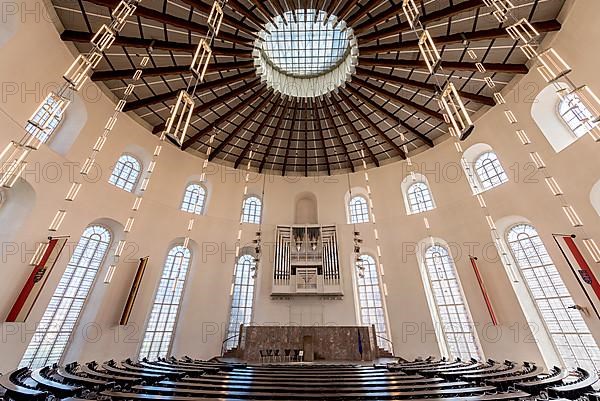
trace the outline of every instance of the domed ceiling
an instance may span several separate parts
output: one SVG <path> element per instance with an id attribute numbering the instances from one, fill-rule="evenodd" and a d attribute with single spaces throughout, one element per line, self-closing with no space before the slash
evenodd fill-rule
<path id="1" fill-rule="evenodd" d="M 331 174 L 359 169 L 363 149 L 370 167 L 407 157 L 405 153 L 420 147 L 433 147 L 435 139 L 448 132 L 433 95 L 436 88 L 418 50 L 418 40 L 403 16 L 401 0 L 228 0 L 223 25 L 213 45 L 213 59 L 204 82 L 198 86 L 194 119 L 182 147 L 185 151 L 205 155 L 210 135 L 216 134 L 210 158 L 227 165 L 246 166 L 251 156 L 253 170 L 287 175 Z M 144 0 L 91 78 L 121 97 L 142 57 L 150 51 L 151 61 L 125 110 L 140 117 L 152 127 L 155 134 L 161 131 L 179 90 L 187 86 L 193 53 L 200 38 L 207 32 L 206 19 L 213 5 L 211 0 Z M 515 77 L 528 71 L 524 56 L 481 0 L 417 0 L 421 10 L 421 20 L 431 33 L 443 59 L 439 74 L 452 76 L 470 112 L 494 105 L 490 90 L 467 53 L 466 44 L 475 51 L 497 84 L 505 85 Z M 110 10 L 118 4 L 118 0 L 52 0 L 62 26 L 61 39 L 74 43 L 79 52 L 87 52 L 92 34 L 110 18 Z M 513 0 L 518 17 L 528 18 L 541 33 L 560 30 L 560 24 L 555 20 L 565 0 Z"/>

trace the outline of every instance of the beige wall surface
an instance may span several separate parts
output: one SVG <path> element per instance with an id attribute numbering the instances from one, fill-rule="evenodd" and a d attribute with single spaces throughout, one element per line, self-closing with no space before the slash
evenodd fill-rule
<path id="1" fill-rule="evenodd" d="M 157 167 L 126 249 L 126 261 L 120 264 L 110 286 L 102 283 L 108 264 L 102 267 L 63 361 L 121 358 L 136 356 L 166 254 L 185 235 L 189 216 L 179 210 L 184 188 L 201 174 L 202 159 L 167 146 Z M 415 164 L 428 179 L 437 208 L 427 213 L 432 235 L 449 243 L 486 358 L 543 361 L 505 270 L 494 249 L 487 224 L 462 172 L 452 140 L 446 140 L 414 157 Z M 37 243 L 47 237 L 47 226 L 62 204 L 72 174 L 78 171 L 115 105 L 92 83 L 82 91 L 80 104 L 56 136 L 66 135 L 75 138 L 71 147 L 59 153 L 46 145 L 33 154 L 23 182 L 3 194 L 6 204 L 0 211 L 1 270 L 0 287 L 0 315 L 4 320 L 31 270 L 27 263 Z M 209 358 L 220 352 L 229 311 L 236 238 L 244 186 L 243 173 L 211 163 L 207 179 L 208 195 L 205 214 L 199 217 L 191 239 L 193 256 L 172 349 L 173 354 Z M 385 270 L 389 324 L 396 354 L 407 358 L 440 354 L 417 260 L 416 244 L 427 237 L 422 214 L 407 215 L 400 186 L 407 173 L 407 164 L 401 161 L 369 172 Z M 307 310 L 324 324 L 357 325 L 352 256 L 352 227 L 346 224 L 344 201 L 348 189 L 345 175 L 329 177 L 289 178 L 267 176 L 264 203 L 264 241 L 272 243 L 276 224 L 294 224 L 295 202 L 301 194 L 312 193 L 317 198 L 319 223 L 338 225 L 344 296 L 342 300 L 271 300 L 272 247 L 267 247 L 258 275 L 253 319 L 256 323 L 285 325 Z M 69 259 L 71 249 L 86 226 L 96 221 L 107 225 L 118 240 L 134 196 L 106 183 L 112 166 L 123 151 L 134 154 L 147 163 L 158 140 L 128 115 L 122 115 L 98 161 L 101 168 L 97 179 L 85 184 L 77 201 L 69 207 L 69 213 L 59 234 L 70 235 L 73 242 L 57 263 L 26 324 L 1 324 L 0 371 L 16 367 Z M 550 195 L 542 176 L 533 172 L 527 149 L 522 147 L 499 106 L 476 120 L 476 129 L 463 147 L 482 142 L 493 147 L 509 176 L 509 182 L 484 194 L 496 221 L 512 216 L 532 223 L 538 230 L 577 304 L 590 306 L 553 241 L 551 234 L 573 231 L 561 210 L 561 203 Z M 0 147 L 21 136 L 23 124 L 74 58 L 70 50 L 61 42 L 55 23 L 42 16 L 17 15 L 0 34 L 0 79 L 2 86 Z M 586 135 L 557 155 L 530 117 L 531 99 L 546 86 L 534 70 L 506 91 L 505 97 L 585 223 L 588 233 L 600 239 L 600 218 L 590 203 L 590 191 L 599 178 L 599 145 Z M 564 15 L 564 30 L 549 39 L 574 69 L 574 80 L 587 83 L 600 94 L 600 78 L 596 69 L 597 55 L 592 52 L 600 39 L 600 28 L 595 19 L 600 10 L 597 0 L 577 0 Z M 139 258 L 149 256 L 149 263 L 128 327 L 117 326 Z M 469 260 L 468 255 L 476 256 L 501 325 L 493 327 Z M 376 244 L 370 224 L 359 227 L 365 240 L 363 249 L 375 255 Z M 263 177 L 252 177 L 249 193 L 261 195 Z M 591 315 L 585 319 L 600 342 L 600 322 Z M 257 227 L 244 224 L 244 244 L 252 241 Z M 364 176 L 359 173 L 350 176 L 353 187 L 365 187 Z M 65 132 L 79 126 L 80 132 Z M 592 267 L 600 277 L 598 265 Z"/>

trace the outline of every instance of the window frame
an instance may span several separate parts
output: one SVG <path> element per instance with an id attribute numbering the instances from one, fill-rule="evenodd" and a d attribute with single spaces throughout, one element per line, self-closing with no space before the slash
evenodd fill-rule
<path id="1" fill-rule="evenodd" d="M 369 223 L 371 219 L 369 203 L 368 199 L 364 196 L 359 194 L 352 196 L 348 202 L 347 208 L 348 212 L 348 216 L 349 224 L 360 224 Z M 364 206 L 360 206 L 361 210 L 357 210 L 357 207 L 353 203 L 356 199 L 360 199 L 364 202 Z M 357 214 L 353 213 L 356 212 Z"/>
<path id="2" fill-rule="evenodd" d="M 377 336 L 381 336 L 387 340 L 381 347 L 391 352 L 391 339 L 389 321 L 387 312 L 387 308 L 382 279 L 378 267 L 378 261 L 374 256 L 368 253 L 363 253 L 358 257 L 364 262 L 365 259 L 372 261 L 372 263 L 368 262 L 370 273 L 374 273 L 375 284 L 372 279 L 370 284 L 360 284 L 365 281 L 365 277 L 360 278 L 360 269 L 358 266 L 358 261 L 354 261 L 355 279 L 355 288 L 358 306 L 357 310 L 359 320 L 361 325 L 371 327 L 373 324 L 376 328 L 375 331 Z M 365 322 L 363 314 L 364 310 L 376 310 L 380 309 L 383 322 Z M 361 288 L 363 288 L 365 293 L 365 298 L 369 298 L 369 295 L 379 295 L 379 300 L 382 306 L 368 306 L 369 301 L 376 305 L 377 298 L 366 299 L 367 305 L 363 304 L 362 299 Z M 382 333 L 378 328 L 378 324 L 382 324 L 385 329 Z M 376 311 L 375 320 L 377 320 L 378 315 Z M 377 294 L 373 291 L 377 288 Z M 371 319 L 370 313 L 369 320 Z"/>
<path id="3" fill-rule="evenodd" d="M 126 192 L 135 193 L 136 190 L 141 178 L 143 169 L 143 165 L 139 158 L 129 153 L 124 153 L 119 156 L 116 162 L 109 177 L 108 182 L 109 184 L 118 188 Z M 121 160 L 126 157 L 134 160 L 138 164 L 139 169 L 135 178 L 133 181 L 129 180 L 131 174 L 130 172 L 126 180 L 120 176 L 125 168 L 121 168 L 118 175 L 115 174 L 119 164 L 127 165 L 123 162 Z M 118 185 L 119 180 L 125 181 L 125 185 L 123 186 Z M 114 183 L 112 181 L 113 177 L 117 177 Z M 130 191 L 128 188 L 128 183 L 131 187 Z"/>
<path id="4" fill-rule="evenodd" d="M 99 273 L 106 264 L 106 260 L 114 240 L 113 232 L 107 227 L 101 224 L 94 223 L 87 226 L 82 233 L 65 269 L 54 291 L 47 304 L 38 326 L 19 363 L 19 367 L 38 368 L 55 363 L 62 363 L 82 314 L 86 307 L 89 298 L 97 282 Z M 102 237 L 95 246 L 93 255 L 85 265 L 79 265 L 88 251 L 88 247 L 95 235 Z M 56 331 L 56 337 L 52 343 L 46 345 L 49 350 L 44 359 L 36 356 L 44 347 L 44 340 L 49 333 Z M 76 317 L 72 324 L 70 331 L 63 331 L 65 325 L 69 324 L 69 317 L 75 309 Z M 56 340 L 62 336 L 67 335 L 62 351 L 61 346 Z M 49 317 L 48 326 L 44 331 L 40 331 L 42 324 L 46 317 Z M 56 359 L 52 359 L 52 354 L 58 349 L 61 355 Z M 97 254 L 101 244 L 104 248 L 102 256 L 98 258 Z M 35 347 L 32 357 L 26 357 L 31 347 Z M 33 344 L 37 336 L 43 336 L 37 345 Z M 93 277 L 87 278 L 88 286 L 85 290 L 86 280 L 89 272 L 93 273 Z M 59 330 L 51 330 L 55 324 L 61 325 Z M 72 300 L 65 309 L 65 299 Z M 77 296 L 83 289 L 86 293 L 81 296 Z M 73 282 L 79 279 L 79 283 L 73 286 Z M 95 259 L 97 267 L 92 268 Z M 103 235 L 107 237 L 106 241 L 102 239 Z M 77 308 L 76 300 L 80 301 Z M 85 238 L 85 245 L 81 244 Z M 79 259 L 74 262 L 75 256 Z M 87 236 L 88 231 L 93 231 Z M 63 292 L 57 296 L 59 291 Z M 101 230 L 100 234 L 96 230 Z"/>
<path id="5" fill-rule="evenodd" d="M 464 360 L 472 358 L 483 360 L 484 355 L 474 322 L 453 257 L 449 249 L 446 245 L 439 243 L 430 243 L 425 248 L 423 254 L 423 268 L 427 281 L 430 294 L 430 308 L 438 336 L 438 343 L 443 342 L 443 346 L 449 357 L 459 357 Z M 434 281 L 432 278 L 432 268 L 436 270 L 436 276 L 439 276 L 439 270 L 437 265 L 435 265 L 435 257 L 429 257 L 428 252 L 434 248 L 442 249 L 446 254 L 439 258 L 447 258 L 447 264 L 442 261 L 443 277 Z M 468 346 L 468 335 L 472 337 L 472 342 L 476 354 L 463 355 L 460 350 L 456 355 L 452 350 L 452 342 L 458 349 L 460 343 L 457 339 L 451 340 L 449 334 L 456 336 L 461 335 L 464 342 Z M 444 306 L 448 310 L 455 309 L 454 317 L 458 317 L 458 324 L 462 325 L 467 324 L 469 327 L 469 332 L 456 330 L 448 331 L 448 326 L 456 324 L 451 320 L 446 323 L 440 306 Z M 457 295 L 460 299 L 460 303 L 450 303 L 440 304 L 438 299 L 440 294 L 445 301 L 444 290 L 452 290 L 454 289 L 459 292 L 450 295 L 454 302 Z M 464 316 L 468 321 L 461 320 L 459 308 L 461 304 L 464 309 Z M 428 260 L 434 260 L 434 266 L 430 266 Z M 450 281 L 455 281 L 455 286 L 451 285 Z M 439 282 L 438 287 L 433 283 Z M 437 293 L 436 286 L 440 292 Z M 444 286 L 443 282 L 447 282 Z"/>
<path id="6" fill-rule="evenodd" d="M 208 196 L 208 192 L 206 188 L 202 183 L 193 182 L 186 185 L 183 196 L 180 206 L 180 210 L 190 214 L 203 215 L 206 209 L 206 204 Z M 201 189 L 203 193 L 201 197 L 202 199 L 200 210 L 198 210 L 198 204 L 193 204 L 190 202 L 185 202 L 188 196 L 188 191 L 191 186 L 195 186 Z M 194 210 L 193 211 L 189 208 L 184 208 L 186 203 L 190 206 L 194 205 L 193 206 Z M 197 197 L 200 198 L 200 196 Z"/>
<path id="7" fill-rule="evenodd" d="M 188 281 L 189 273 L 192 267 L 193 256 L 192 249 L 183 247 L 183 243 L 170 246 L 163 263 L 163 268 L 154 292 L 153 301 L 146 319 L 143 335 L 137 352 L 139 359 L 146 358 L 152 361 L 152 346 L 156 343 L 160 344 L 164 342 L 164 336 L 167 330 L 156 330 L 161 321 L 161 317 L 165 316 L 164 321 L 165 328 L 169 323 L 167 320 L 170 314 L 170 311 L 163 315 L 163 308 L 165 305 L 169 305 L 169 309 L 175 305 L 173 302 L 177 291 L 171 291 L 171 299 L 170 303 L 164 303 L 165 299 L 169 294 L 169 290 L 173 285 L 172 280 L 176 286 L 179 280 L 183 281 L 173 317 L 172 327 L 168 341 L 168 346 L 163 350 L 159 349 L 156 353 L 161 358 L 160 353 L 164 352 L 166 358 L 171 353 L 176 331 Z M 177 252 L 172 256 L 172 252 L 178 249 L 182 249 L 186 250 L 188 255 L 184 257 L 184 261 L 187 257 L 187 264 L 183 278 L 183 280 L 180 278 L 181 272 L 181 268 L 175 277 L 173 276 L 174 264 L 177 260 Z M 162 337 L 158 341 L 154 339 L 147 341 L 148 330 L 152 320 L 152 315 L 157 304 L 160 306 L 156 321 L 156 325 L 152 331 L 156 336 L 156 333 L 162 333 Z M 167 266 L 171 269 L 170 270 L 166 279 L 165 290 L 162 296 L 162 300 L 159 304 L 157 301 L 161 295 L 161 285 L 165 277 Z M 149 343 L 147 354 L 142 355 L 145 345 Z M 166 265 L 172 257 L 173 262 L 168 266 Z"/>
<path id="8" fill-rule="evenodd" d="M 230 297 L 230 304 L 227 329 L 225 340 L 225 349 L 229 350 L 233 348 L 238 344 L 237 339 L 240 333 L 239 326 L 242 324 L 246 325 L 251 323 L 254 315 L 254 308 L 256 297 L 256 279 L 253 275 L 253 271 L 252 267 L 256 268 L 256 258 L 248 252 L 239 257 L 235 264 L 232 285 L 232 293 Z M 246 296 L 243 300 L 244 306 L 235 306 L 236 287 L 240 286 L 240 295 L 242 292 L 241 289 L 246 289 Z M 243 275 L 239 279 L 240 283 L 238 286 L 238 274 L 240 270 L 240 266 L 244 267 L 247 259 L 249 259 L 248 273 L 247 278 Z M 241 323 L 239 318 L 240 314 L 239 311 L 245 312 L 250 309 L 250 316 L 247 322 L 245 318 Z M 238 326 L 232 327 L 233 322 L 234 309 L 238 310 L 236 322 Z M 251 296 L 251 303 L 248 308 L 248 296 Z M 242 300 L 241 294 L 238 301 Z M 247 281 L 240 282 L 245 279 Z M 239 305 L 243 304 L 240 302 Z"/>
<path id="9" fill-rule="evenodd" d="M 479 186 L 479 193 L 495 188 L 509 181 L 506 171 L 502 165 L 496 152 L 492 150 L 486 150 L 477 156 L 474 160 L 473 167 Z M 481 160 L 487 156 L 488 162 L 484 161 L 479 165 Z M 479 170 L 483 170 L 486 175 L 484 178 Z M 494 175 L 490 175 L 490 169 L 493 169 Z M 494 158 L 488 156 L 493 154 Z M 501 168 L 501 171 L 497 170 Z"/>
<path id="10" fill-rule="evenodd" d="M 574 140 L 584 137 L 593 128 L 598 124 L 593 124 L 588 121 L 584 121 L 579 118 L 578 111 L 583 114 L 588 113 L 591 118 L 592 115 L 582 102 L 579 96 L 575 93 L 570 93 L 563 97 L 559 97 L 556 108 L 556 113 L 572 135 Z M 577 99 L 577 106 L 575 106 L 578 112 L 572 111 L 574 107 L 570 106 L 563 110 L 563 105 L 569 102 L 569 98 Z M 579 122 L 578 127 L 573 127 L 570 122 L 575 120 Z M 565 116 L 570 113 L 575 117 L 569 120 Z M 578 130 L 585 127 L 590 127 L 579 134 Z"/>
<path id="11" fill-rule="evenodd" d="M 435 209 L 435 204 L 431 190 L 427 183 L 422 181 L 417 181 L 410 184 L 406 191 L 406 197 L 409 209 L 409 214 L 414 214 L 423 213 Z M 421 200 L 417 199 L 416 193 L 410 190 L 418 186 L 423 186 L 427 193 L 430 200 L 424 199 L 423 192 L 423 188 L 418 191 L 421 196 Z M 424 203 L 425 207 L 421 207 Z M 413 197 L 414 199 L 415 202 L 413 202 Z"/>
<path id="12" fill-rule="evenodd" d="M 569 367 L 582 366 L 570 344 L 566 345 L 574 356 L 576 365 L 568 366 L 555 336 L 563 336 L 566 340 L 566 335 L 577 335 L 581 340 L 581 335 L 587 335 L 595 342 L 593 335 L 580 311 L 565 308 L 567 317 L 572 326 L 582 328 L 581 323 L 587 329 L 587 333 L 580 333 L 578 329 L 573 333 L 566 333 L 560 326 L 560 317 L 555 312 L 555 307 L 546 308 L 559 324 L 560 332 L 552 332 L 538 302 L 545 301 L 551 306 L 550 300 L 556 300 L 564 306 L 566 302 L 574 306 L 574 300 L 559 271 L 536 228 L 532 224 L 525 222 L 521 222 L 511 225 L 506 229 L 505 238 L 511 257 L 517 267 L 518 273 L 540 320 L 549 337 L 557 356 L 564 365 Z M 531 262 L 531 258 L 524 252 L 527 264 L 526 268 L 521 265 L 512 244 L 518 241 L 521 249 L 525 249 L 518 238 L 514 241 L 510 240 L 511 233 L 520 227 L 526 227 L 532 230 L 533 236 L 527 233 L 527 240 L 533 245 L 536 256 L 541 264 L 534 266 Z M 540 284 L 539 288 L 542 293 L 546 293 L 551 288 L 557 295 L 552 297 L 544 296 L 537 299 L 530 284 L 529 278 L 536 280 Z M 579 315 L 579 321 L 576 325 L 571 315 Z M 583 347 L 593 365 L 593 360 L 588 352 L 588 346 Z M 528 276 L 523 270 L 535 271 L 535 274 Z M 600 359 L 595 367 L 596 371 L 600 370 Z M 552 280 L 552 276 L 558 277 L 558 282 Z M 557 289 L 557 285 L 564 287 L 561 291 Z M 535 236 L 540 244 L 535 245 Z M 562 290 L 567 294 L 559 295 Z M 595 347 L 598 348 L 598 342 Z"/>
<path id="13" fill-rule="evenodd" d="M 53 134 L 57 132 L 63 123 L 65 116 L 65 112 L 58 107 L 58 111 L 54 116 L 53 121 L 57 121 L 56 122 L 53 127 L 50 127 L 51 123 L 50 122 L 49 128 L 51 128 L 49 133 L 39 129 L 34 125 L 28 121 L 25 125 L 25 131 L 34 136 L 43 144 L 47 144 L 48 145 L 51 141 Z M 44 105 L 50 104 L 56 107 L 57 102 L 53 101 L 52 92 L 44 99 Z M 38 122 L 40 122 L 35 119 L 39 120 L 41 116 L 39 112 L 32 116 L 31 120 Z M 34 132 L 39 131 L 36 133 Z"/>
<path id="14" fill-rule="evenodd" d="M 243 202 L 242 209 L 241 222 L 247 224 L 257 224 L 257 225 L 262 223 L 263 209 L 263 204 L 262 199 L 258 196 L 254 195 L 250 195 L 245 197 Z M 251 206 L 247 206 L 247 202 L 254 199 L 258 200 L 258 206 L 254 208 L 254 212 L 251 208 Z M 256 213 L 256 209 L 258 209 L 258 213 Z"/>

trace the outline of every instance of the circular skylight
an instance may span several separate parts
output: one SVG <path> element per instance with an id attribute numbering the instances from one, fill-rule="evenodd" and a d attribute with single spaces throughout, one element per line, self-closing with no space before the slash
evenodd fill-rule
<path id="1" fill-rule="evenodd" d="M 347 26 L 346 22 L 326 12 L 310 9 L 299 9 L 276 17 L 260 31 L 254 47 L 253 55 L 258 77 L 271 88 L 287 96 L 302 98 L 320 97 L 345 85 L 351 78 L 355 71 L 359 54 L 358 44 L 352 28 Z"/>
<path id="2" fill-rule="evenodd" d="M 274 18 L 275 24 L 269 22 L 264 32 L 262 47 L 268 61 L 279 71 L 290 76 L 303 77 L 317 76 L 329 72 L 335 68 L 343 61 L 349 50 L 350 44 L 348 33 L 345 23 L 338 23 L 337 18 L 323 11 L 302 9 L 288 12 Z"/>

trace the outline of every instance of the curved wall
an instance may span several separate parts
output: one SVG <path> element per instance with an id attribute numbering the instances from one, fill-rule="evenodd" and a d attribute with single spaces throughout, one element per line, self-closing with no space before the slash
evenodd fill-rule
<path id="1" fill-rule="evenodd" d="M 110 285 L 102 284 L 103 270 L 88 302 L 94 306 L 81 315 L 94 321 L 81 323 L 66 361 L 120 358 L 136 355 L 166 254 L 173 241 L 185 235 L 189 215 L 178 210 L 185 186 L 199 177 L 202 160 L 169 146 L 162 155 L 131 234 L 125 263 L 121 263 Z M 431 226 L 431 234 L 448 242 L 487 358 L 542 361 L 514 292 L 497 255 L 486 224 L 462 171 L 452 141 L 445 141 L 413 158 L 416 166 L 427 178 L 437 207 L 426 214 Z M 243 195 L 244 173 L 211 164 L 207 176 L 209 193 L 204 215 L 198 217 L 192 238 L 195 243 L 191 267 L 173 345 L 173 354 L 207 358 L 220 352 L 229 311 L 236 238 Z M 396 354 L 408 358 L 439 353 L 419 269 L 416 245 L 427 235 L 421 214 L 406 215 L 400 184 L 408 173 L 406 163 L 394 163 L 369 172 L 376 211 L 388 292 L 386 302 Z M 276 224 L 294 224 L 297 200 L 311 194 L 317 199 L 319 223 L 336 223 L 340 231 L 340 252 L 345 295 L 343 300 L 270 300 L 272 246 L 268 247 L 257 279 L 254 312 L 255 322 L 286 324 L 302 313 L 310 313 L 325 324 L 357 324 L 352 274 L 352 226 L 347 225 L 344 201 L 348 189 L 346 176 L 307 178 L 267 176 L 263 218 L 264 240 L 272 243 Z M 34 207 L 2 246 L 2 280 L 0 284 L 0 316 L 7 313 L 31 270 L 27 263 L 37 241 L 45 239 L 47 226 L 59 207 L 71 181 L 112 111 L 115 104 L 91 84 L 83 94 L 88 119 L 77 138 L 63 156 L 46 147 L 35 153 L 25 176 L 35 195 Z M 536 226 L 576 300 L 580 305 L 589 305 L 552 241 L 551 233 L 572 231 L 557 201 L 550 196 L 542 177 L 535 174 L 527 152 L 520 144 L 501 109 L 495 108 L 478 119 L 475 131 L 464 146 L 484 142 L 494 149 L 510 177 L 510 182 L 486 192 L 486 199 L 495 219 L 516 215 L 524 216 Z M 23 18 L 23 27 L 0 48 L 0 58 L 11 61 L 0 63 L 0 79 L 16 90 L 3 91 L 0 146 L 20 136 L 20 127 L 74 58 L 50 21 Z M 546 86 L 535 72 L 529 73 L 504 95 L 527 129 L 538 150 L 586 223 L 589 233 L 600 239 L 599 217 L 590 203 L 590 192 L 599 177 L 598 146 L 587 135 L 557 155 L 531 119 L 527 91 Z M 93 182 L 86 183 L 76 203 L 72 205 L 60 234 L 71 235 L 74 244 L 87 224 L 104 218 L 125 225 L 134 196 L 106 183 L 113 164 L 122 153 L 138 146 L 150 155 L 158 140 L 129 116 L 122 115 L 98 161 L 102 168 Z M 555 47 L 573 67 L 575 80 L 587 83 L 600 94 L 600 79 L 593 69 L 597 62 L 588 51 L 600 38 L 600 26 L 593 20 L 600 10 L 600 4 L 593 0 L 579 0 L 566 16 L 563 30 L 553 39 Z M 12 368 L 18 363 L 70 256 L 64 251 L 26 324 L 2 324 L 0 371 Z M 151 257 L 128 327 L 117 325 L 139 257 Z M 476 255 L 501 325 L 493 327 L 467 256 Z M 367 251 L 376 248 L 370 224 L 360 227 Z M 263 177 L 252 176 L 249 192 L 260 196 Z M 244 226 L 244 243 L 252 241 L 257 226 Z M 589 317 L 588 323 L 600 343 L 600 322 Z M 361 173 L 351 175 L 352 187 L 364 187 L 365 183 Z M 31 62 L 31 54 L 44 54 L 43 65 Z M 81 330 L 93 324 L 93 332 Z"/>

